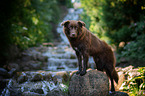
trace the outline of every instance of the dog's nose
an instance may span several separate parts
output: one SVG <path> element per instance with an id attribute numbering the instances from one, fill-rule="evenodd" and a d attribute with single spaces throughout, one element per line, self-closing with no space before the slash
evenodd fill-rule
<path id="1" fill-rule="evenodd" d="M 73 33 L 72 36 L 75 37 L 75 33 Z"/>

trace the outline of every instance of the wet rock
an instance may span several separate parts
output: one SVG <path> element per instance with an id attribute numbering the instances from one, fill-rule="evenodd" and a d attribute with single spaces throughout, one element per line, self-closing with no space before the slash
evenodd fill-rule
<path id="1" fill-rule="evenodd" d="M 9 79 L 7 83 L 7 87 L 5 87 L 5 91 L 4 89 L 1 95 L 2 96 L 21 96 L 20 93 L 21 95 L 21 91 L 20 87 L 14 87 L 12 86 L 16 84 L 17 85 L 19 84 L 15 81 L 17 80 Z M 0 85 L 3 86 L 3 83 Z"/>
<path id="2" fill-rule="evenodd" d="M 109 96 L 130 96 L 126 93 L 117 91 L 116 92 L 110 93 L 109 92 Z"/>
<path id="3" fill-rule="evenodd" d="M 0 76 L 5 77 L 9 77 L 8 71 L 6 69 L 2 68 L 0 68 Z"/>
<path id="4" fill-rule="evenodd" d="M 57 53 L 65 53 L 65 50 L 63 49 L 59 49 L 61 48 L 57 49 L 56 47 L 57 51 L 56 49 Z"/>
<path id="5" fill-rule="evenodd" d="M 39 53 L 33 53 L 31 56 L 32 60 L 36 60 L 35 61 L 37 60 L 39 55 L 42 55 Z"/>
<path id="6" fill-rule="evenodd" d="M 45 80 L 48 81 L 52 80 L 52 74 L 50 73 L 46 74 L 43 76 L 44 81 Z"/>
<path id="7" fill-rule="evenodd" d="M 76 68 L 77 66 L 77 62 L 72 62 L 74 63 L 67 64 L 65 65 L 69 68 Z"/>
<path id="8" fill-rule="evenodd" d="M 37 58 L 37 60 L 43 62 L 47 62 L 48 61 L 48 57 L 46 56 L 38 55 Z"/>
<path id="9" fill-rule="evenodd" d="M 52 80 L 56 86 L 57 82 L 58 84 L 58 80 L 56 76 L 53 76 L 52 79 Z"/>
<path id="10" fill-rule="evenodd" d="M 32 77 L 31 81 L 34 82 L 43 80 L 43 76 L 40 74 L 36 74 Z"/>
<path id="11" fill-rule="evenodd" d="M 74 74 L 71 78 L 69 85 L 69 95 L 72 96 L 107 96 L 109 91 L 109 80 L 107 76 L 102 72 L 95 70 L 91 70 L 88 72 L 83 76 L 78 75 Z"/>
<path id="12" fill-rule="evenodd" d="M 22 94 L 21 93 L 21 89 L 19 88 L 20 89 L 16 88 L 11 89 L 9 90 L 10 92 L 9 96 L 21 96 Z M 8 96 L 7 94 L 6 96 Z"/>
<path id="13" fill-rule="evenodd" d="M 19 77 L 18 76 L 17 82 L 22 83 L 27 81 L 28 79 L 28 77 L 23 75 Z"/>
<path id="14" fill-rule="evenodd" d="M 17 70 L 18 72 L 20 70 L 20 66 L 16 63 L 9 63 L 9 65 L 8 65 L 10 69 L 14 69 L 13 68 Z"/>
<path id="15" fill-rule="evenodd" d="M 24 92 L 23 91 L 22 96 L 46 96 L 44 95 L 33 92 Z"/>
<path id="16" fill-rule="evenodd" d="M 63 78 L 62 82 L 64 83 L 68 81 L 70 76 L 68 75 L 70 74 L 65 74 L 61 77 Z"/>
<path id="17" fill-rule="evenodd" d="M 19 86 L 16 86 L 21 88 L 21 92 L 34 91 L 35 90 L 36 92 L 36 89 L 42 89 L 43 83 L 38 81 L 39 82 L 27 82 L 17 85 Z"/>
<path id="18" fill-rule="evenodd" d="M 32 61 L 22 62 L 20 65 L 21 69 L 22 67 L 21 71 L 23 68 L 23 71 L 38 70 L 42 69 L 42 62 L 38 61 L 36 61 L 30 60 Z"/>
<path id="19" fill-rule="evenodd" d="M 29 91 L 31 92 L 36 92 L 34 93 L 44 94 L 44 92 L 41 88 L 39 89 L 33 89 Z"/>
<path id="20" fill-rule="evenodd" d="M 73 54 L 71 54 L 70 59 L 76 59 L 76 56 Z"/>
<path id="21" fill-rule="evenodd" d="M 28 80 L 28 76 L 24 73 L 22 74 L 17 78 L 17 82 L 22 83 L 27 81 Z"/>
<path id="22" fill-rule="evenodd" d="M 4 78 L 0 76 L 0 94 L 6 86 L 8 82 L 8 80 L 2 79 Z M 1 96 L 3 96 L 2 94 Z"/>
<path id="23" fill-rule="evenodd" d="M 54 89 L 50 91 L 52 92 L 48 92 L 47 96 L 68 96 L 68 95 L 63 93 L 60 89 L 61 88 L 54 88 Z"/>
<path id="24" fill-rule="evenodd" d="M 36 61 L 31 61 L 27 64 L 29 64 L 30 68 L 33 68 L 30 70 L 37 70 L 41 69 L 42 62 Z"/>
<path id="25" fill-rule="evenodd" d="M 58 66 L 57 69 L 64 69 L 66 68 L 62 66 Z"/>
<path id="26" fill-rule="evenodd" d="M 9 92 L 11 93 L 8 95 L 5 96 L 21 96 L 21 95 L 20 91 L 17 90 L 13 91 L 15 90 Z"/>
<path id="27" fill-rule="evenodd" d="M 57 72 L 55 75 L 56 79 L 57 77 L 58 82 L 63 82 L 64 83 L 68 81 L 70 76 L 69 77 L 69 72 L 65 71 L 61 71 L 63 72 Z"/>
<path id="28" fill-rule="evenodd" d="M 13 68 L 7 73 L 11 76 L 9 77 L 11 77 L 16 73 L 17 69 Z"/>
<path id="29" fill-rule="evenodd" d="M 32 60 L 31 56 L 30 56 L 26 53 L 27 54 L 23 54 L 24 56 L 20 59 L 24 62 L 26 62 Z"/>
<path id="30" fill-rule="evenodd" d="M 30 71 L 30 68 L 28 67 L 23 67 L 23 71 Z"/>

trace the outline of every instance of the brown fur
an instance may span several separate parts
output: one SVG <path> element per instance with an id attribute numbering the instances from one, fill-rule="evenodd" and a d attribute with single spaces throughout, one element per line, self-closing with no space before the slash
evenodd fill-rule
<path id="1" fill-rule="evenodd" d="M 78 59 L 79 67 L 79 71 L 76 73 L 79 74 L 82 76 L 86 74 L 86 72 L 88 61 L 89 56 L 92 56 L 96 64 L 96 65 L 97 70 L 104 71 L 102 70 L 106 71 L 106 74 L 110 77 L 111 81 L 111 91 L 115 91 L 113 79 L 114 79 L 117 84 L 118 82 L 118 75 L 115 69 L 115 57 L 113 51 L 112 51 L 110 46 L 105 42 L 100 40 L 99 38 L 94 35 L 88 30 L 85 27 L 85 23 L 81 21 L 69 20 L 62 23 L 62 26 L 64 26 L 64 32 L 68 39 L 72 47 L 76 52 L 77 57 Z M 82 65 L 82 61 L 83 59 L 83 63 Z"/>

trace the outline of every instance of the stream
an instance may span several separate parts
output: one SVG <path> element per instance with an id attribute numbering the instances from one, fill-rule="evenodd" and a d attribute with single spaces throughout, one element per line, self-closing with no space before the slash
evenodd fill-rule
<path id="1" fill-rule="evenodd" d="M 62 40 L 63 41 L 59 43 L 54 45 L 55 46 L 50 46 L 44 49 L 48 51 L 46 51 L 41 53 L 41 54 L 41 56 L 49 57 L 48 58 L 48 62 L 46 62 L 46 66 L 42 68 L 39 70 L 34 70 L 18 72 L 9 80 L 8 81 L 6 88 L 5 87 L 0 96 L 68 96 L 67 92 L 68 88 L 69 77 L 71 76 L 72 72 L 78 69 L 77 60 L 75 53 L 69 45 L 69 43 L 66 37 L 63 32 L 63 27 L 61 26 L 61 22 L 58 24 L 57 31 L 59 33 Z M 62 22 L 68 20 L 79 20 L 79 14 L 84 10 L 80 9 L 76 9 L 70 8 L 69 10 L 68 8 L 68 13 Z M 28 67 L 23 68 L 28 70 L 28 68 L 30 65 L 34 67 L 38 67 L 37 69 L 39 69 L 39 65 L 42 63 L 40 62 L 37 63 L 41 63 L 39 64 L 35 64 L 35 62 L 31 62 L 31 63 L 32 64 L 28 63 Z M 30 56 L 32 51 L 33 54 L 39 55 L 40 54 L 39 52 L 37 52 L 38 50 L 32 48 L 33 49 L 29 52 Z M 90 64 L 93 65 L 92 59 L 90 59 Z M 37 54 L 35 53 L 39 53 L 39 54 Z"/>

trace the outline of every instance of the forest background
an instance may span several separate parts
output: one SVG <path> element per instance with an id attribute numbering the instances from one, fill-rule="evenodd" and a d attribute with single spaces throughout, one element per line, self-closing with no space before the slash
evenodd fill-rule
<path id="1" fill-rule="evenodd" d="M 117 53 L 118 63 L 122 57 L 130 61 L 144 62 L 145 58 L 145 42 L 144 44 L 145 36 L 145 0 L 88 0 L 75 0 L 75 2 L 81 2 L 81 7 L 85 11 L 80 15 L 80 19 L 86 23 L 88 29 L 101 39 L 106 41 L 109 44 L 113 46 Z M 1 31 L 0 40 L 0 65 L 1 67 L 7 63 L 12 58 L 14 54 L 10 55 L 13 46 L 16 46 L 19 50 L 23 50 L 33 46 L 38 46 L 45 42 L 54 42 L 59 36 L 54 29 L 55 29 L 57 24 L 61 21 L 64 6 L 67 6 L 68 8 L 73 7 L 70 0 L 12 0 L 14 1 L 8 0 L 2 0 L 0 3 L 0 27 Z"/>

